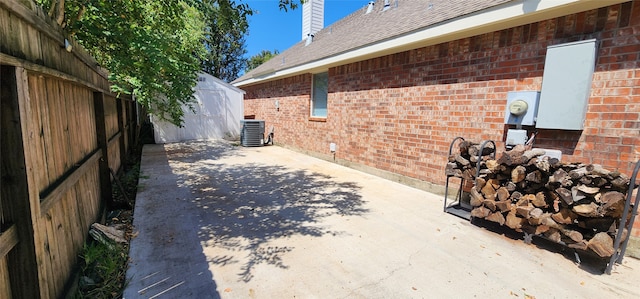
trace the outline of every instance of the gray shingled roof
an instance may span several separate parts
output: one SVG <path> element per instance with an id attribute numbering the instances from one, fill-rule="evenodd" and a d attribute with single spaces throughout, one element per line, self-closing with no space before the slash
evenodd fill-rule
<path id="1" fill-rule="evenodd" d="M 251 78 L 256 74 L 277 71 L 286 69 L 333 56 L 400 36 L 443 22 L 508 2 L 513 0 L 390 0 L 391 8 L 383 12 L 384 0 L 377 0 L 373 12 L 365 15 L 367 0 L 362 0 L 363 8 L 332 24 L 315 34 L 313 41 L 310 45 L 305 46 L 305 41 L 301 41 L 257 68 L 235 80 L 234 83 L 243 81 Z"/>

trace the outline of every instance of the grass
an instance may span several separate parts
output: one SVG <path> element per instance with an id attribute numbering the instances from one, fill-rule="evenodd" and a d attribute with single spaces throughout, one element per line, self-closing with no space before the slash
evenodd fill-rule
<path id="1" fill-rule="evenodd" d="M 76 299 L 89 298 L 93 299 L 114 298 L 121 298 L 127 284 L 126 275 L 129 245 L 116 244 L 103 244 L 89 237 L 80 254 L 80 276 L 74 294 L 69 297 Z M 132 233 L 133 211 L 132 209 L 135 205 L 135 196 L 137 192 L 139 177 L 145 177 L 140 175 L 140 163 L 142 144 L 139 144 L 126 159 L 123 172 L 118 177 L 119 185 L 114 181 L 112 194 L 115 205 L 115 211 L 106 211 L 107 218 L 106 225 L 116 225 L 125 231 L 126 238 L 130 241 Z"/>
<path id="2" fill-rule="evenodd" d="M 75 299 L 90 298 L 118 298 L 122 296 L 123 289 L 126 284 L 126 264 L 128 257 L 128 247 L 120 245 L 110 246 L 97 242 L 91 242 L 84 245 L 81 255 L 81 274 L 78 285 L 78 291 L 74 297 Z"/>

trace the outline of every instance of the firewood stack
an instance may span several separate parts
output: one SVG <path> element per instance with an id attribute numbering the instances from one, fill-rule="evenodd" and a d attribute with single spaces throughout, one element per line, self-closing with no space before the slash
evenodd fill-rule
<path id="1" fill-rule="evenodd" d="M 572 248 L 593 251 L 601 257 L 610 257 L 614 252 L 613 243 L 624 207 L 629 183 L 628 177 L 616 171 L 609 171 L 596 164 L 561 163 L 555 158 L 541 157 L 545 152 L 539 149 L 527 150 L 522 146 L 517 146 L 510 151 L 506 152 L 497 160 L 489 160 L 482 164 L 487 167 L 487 171 L 481 172 L 470 192 L 471 216 L 499 223 L 517 231 L 543 236 L 552 241 L 563 243 Z M 461 170 L 464 178 L 467 170 L 476 167 L 470 165 L 468 169 Z M 625 230 L 623 238 L 628 234 Z"/>
<path id="2" fill-rule="evenodd" d="M 449 161 L 446 166 L 445 171 L 445 175 L 450 176 L 459 177 L 471 182 L 475 181 L 477 170 L 477 166 L 481 168 L 480 173 L 485 176 L 491 172 L 485 167 L 485 162 L 490 159 L 490 155 L 496 150 L 490 147 L 483 148 L 483 153 L 479 156 L 480 149 L 480 145 L 469 141 L 463 141 L 458 144 L 459 148 L 459 153 L 451 154 L 448 159 Z"/>

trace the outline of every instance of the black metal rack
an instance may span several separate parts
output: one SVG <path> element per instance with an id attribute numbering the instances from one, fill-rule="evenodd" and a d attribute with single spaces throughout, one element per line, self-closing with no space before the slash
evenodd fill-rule
<path id="1" fill-rule="evenodd" d="M 640 204 L 640 189 L 636 195 L 635 202 L 632 207 L 631 202 L 633 195 L 633 191 L 636 187 L 640 186 L 637 182 L 637 176 L 640 169 L 640 161 L 637 161 L 631 177 L 627 194 L 625 205 L 618 230 L 614 242 L 614 253 L 611 257 L 609 262 L 605 270 L 605 274 L 611 274 L 612 267 L 616 263 L 620 264 L 622 262 L 631 233 L 635 219 L 638 213 L 638 207 Z M 627 235 L 624 241 L 622 243 L 623 233 L 626 228 Z M 628 222 L 627 220 L 629 216 L 631 212 Z"/>
<path id="2" fill-rule="evenodd" d="M 471 205 L 463 200 L 463 186 L 466 180 L 462 177 L 450 175 L 447 175 L 445 185 L 444 206 L 443 211 L 464 219 L 471 220 Z M 480 164 L 482 160 L 484 148 L 489 144 L 493 145 L 494 150 L 490 155 L 491 159 L 495 159 L 495 156 L 497 149 L 494 141 L 490 140 L 486 140 L 482 142 L 478 152 L 475 178 L 478 177 L 481 169 Z M 456 197 L 452 204 L 447 205 L 449 188 L 449 180 L 453 177 L 460 178 L 460 183 Z M 452 140 L 449 148 L 448 157 L 453 154 L 454 145 L 458 142 L 463 142 L 466 140 L 462 137 L 457 137 Z M 475 184 L 474 180 L 473 184 Z"/>
<path id="3" fill-rule="evenodd" d="M 622 217 L 620 219 L 619 227 L 614 240 L 614 253 L 610 258 L 604 272 L 611 275 L 613 265 L 622 263 L 629 240 L 635 219 L 638 214 L 638 207 L 640 204 L 640 190 L 636 191 L 635 201 L 632 205 L 633 195 L 633 190 L 640 186 L 637 181 L 637 177 L 640 170 L 640 159 L 636 164 L 631 176 Z M 467 202 L 463 201 L 463 186 L 466 180 L 464 177 L 455 175 L 447 175 L 445 184 L 444 205 L 444 212 L 472 221 L 471 212 L 472 206 Z M 481 144 L 478 154 L 475 178 L 479 177 L 481 169 L 482 154 L 486 146 L 491 144 L 495 150 L 490 155 L 494 160 L 497 150 L 494 140 L 486 140 Z M 456 196 L 452 203 L 448 205 L 449 182 L 452 177 L 460 179 L 460 182 Z M 448 155 L 454 154 L 454 145 L 458 142 L 463 142 L 466 140 L 461 137 L 455 137 L 450 144 Z M 524 242 L 530 244 L 533 237 L 545 238 L 542 236 L 524 233 Z M 576 249 L 574 251 L 576 262 L 580 264 L 580 258 Z M 560 245 L 567 246 L 562 241 Z M 626 230 L 627 235 L 623 236 Z"/>

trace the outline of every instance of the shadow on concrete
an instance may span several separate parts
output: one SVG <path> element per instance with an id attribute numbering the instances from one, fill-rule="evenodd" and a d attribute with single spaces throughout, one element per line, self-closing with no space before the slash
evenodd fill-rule
<path id="1" fill-rule="evenodd" d="M 198 208 L 189 200 L 191 196 L 190 190 L 181 189 L 177 183 L 182 180 L 180 175 L 175 175 L 169 160 L 184 158 L 202 152 L 208 152 L 217 157 L 224 157 L 234 154 L 231 147 L 212 146 L 205 143 L 190 143 L 189 146 L 171 145 L 146 145 L 143 151 L 142 168 L 135 208 L 134 229 L 138 235 L 132 239 L 130 249 L 130 261 L 127 273 L 128 286 L 124 290 L 123 298 L 221 298 L 213 275 L 209 269 L 208 262 L 201 245 L 199 234 L 194 229 L 195 223 L 184 220 L 191 218 L 193 214 L 198 214 Z"/>
<path id="2" fill-rule="evenodd" d="M 368 212 L 358 192 L 360 188 L 357 184 L 349 182 L 339 182 L 326 175 L 302 170 L 294 170 L 279 166 L 254 163 L 246 164 L 233 164 L 217 163 L 220 157 L 203 153 L 182 157 L 172 156 L 172 160 L 178 165 L 185 163 L 178 167 L 182 180 L 177 183 L 183 188 L 187 187 L 191 190 L 193 202 L 198 208 L 199 229 L 198 234 L 203 246 L 221 248 L 234 252 L 248 252 L 248 256 L 241 261 L 231 255 L 219 255 L 210 257 L 209 262 L 221 266 L 233 263 L 243 263 L 237 280 L 248 282 L 253 278 L 253 268 L 261 263 L 280 268 L 288 267 L 283 257 L 284 253 L 291 251 L 294 247 L 269 245 L 270 241 L 281 238 L 286 244 L 286 238 L 295 235 L 319 237 L 325 234 L 339 234 L 343 232 L 334 231 L 321 221 L 325 218 L 334 215 L 348 216 L 355 215 L 362 215 Z M 232 149 L 208 151 L 222 155 L 239 154 Z"/>

